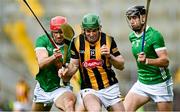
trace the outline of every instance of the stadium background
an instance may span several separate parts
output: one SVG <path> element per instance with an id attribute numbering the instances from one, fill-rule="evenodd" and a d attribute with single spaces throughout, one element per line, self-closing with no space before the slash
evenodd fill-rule
<path id="1" fill-rule="evenodd" d="M 35 81 L 33 76 L 38 70 L 33 48 L 35 40 L 39 35 L 44 34 L 44 32 L 23 2 L 23 0 L 0 0 L 0 105 L 6 105 L 8 110 L 8 101 L 15 101 L 15 87 L 17 82 L 20 78 L 24 78 L 30 86 L 30 100 L 32 100 L 33 90 L 35 85 Z M 31 7 L 37 15 L 44 26 L 49 31 L 49 22 L 50 18 L 59 15 L 66 16 L 69 22 L 74 28 L 77 36 L 81 32 L 80 25 L 83 15 L 89 12 L 95 12 L 99 14 L 101 19 L 102 25 L 102 30 L 106 32 L 115 37 L 118 47 L 125 59 L 125 69 L 122 71 L 116 71 L 120 86 L 124 96 L 132 85 L 136 79 L 136 68 L 135 61 L 131 53 L 131 45 L 127 37 L 129 32 L 131 31 L 127 24 L 125 16 L 125 12 L 128 7 L 134 5 L 146 5 L 146 0 L 79 0 L 27 0 Z M 178 107 L 178 101 L 180 98 L 180 63 L 179 59 L 180 55 L 180 13 L 179 0 L 151 0 L 151 2 L 148 20 L 148 25 L 152 26 L 159 30 L 163 35 L 166 42 L 167 47 L 170 60 L 170 64 L 169 66 L 174 82 L 174 90 L 175 94 L 174 103 L 174 110 L 180 110 L 180 107 Z M 145 106 L 145 111 L 147 107 L 153 110 L 154 108 L 154 103 L 150 103 Z"/>

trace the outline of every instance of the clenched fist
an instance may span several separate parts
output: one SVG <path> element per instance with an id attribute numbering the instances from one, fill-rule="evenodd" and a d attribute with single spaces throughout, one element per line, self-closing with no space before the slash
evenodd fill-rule
<path id="1" fill-rule="evenodd" d="M 101 55 L 105 55 L 106 57 L 110 57 L 110 48 L 108 48 L 105 44 L 103 45 L 102 45 L 101 49 L 100 47 Z"/>

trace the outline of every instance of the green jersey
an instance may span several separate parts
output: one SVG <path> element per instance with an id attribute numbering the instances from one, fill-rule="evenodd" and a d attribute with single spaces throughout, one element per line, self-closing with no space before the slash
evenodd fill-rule
<path id="1" fill-rule="evenodd" d="M 132 44 L 132 52 L 136 60 L 138 69 L 138 80 L 143 83 L 146 84 L 155 84 L 160 83 L 165 81 L 171 77 L 169 71 L 169 69 L 164 67 L 160 67 L 144 64 L 137 61 L 138 55 L 141 51 L 142 45 L 142 35 L 138 35 L 134 33 L 136 32 L 132 32 L 129 36 L 130 41 Z M 153 59 L 158 58 L 158 54 L 157 56 L 156 51 L 167 48 L 165 46 L 164 40 L 161 34 L 157 31 L 151 27 L 147 27 L 145 40 L 144 47 L 144 53 L 145 53 L 147 58 L 151 58 Z"/>
<path id="2" fill-rule="evenodd" d="M 57 67 L 53 64 L 51 64 L 44 68 L 39 70 L 38 74 L 36 76 L 36 80 L 40 83 L 40 87 L 46 92 L 50 92 L 60 87 L 60 77 L 58 75 L 58 71 Z M 35 45 L 36 49 L 46 49 L 48 53 L 49 56 L 53 55 L 53 50 L 55 49 L 46 35 L 43 35 L 38 38 L 37 37 L 36 43 Z M 64 54 L 64 45 L 60 45 L 62 46 L 59 46 L 61 53 Z M 67 60 L 69 61 L 70 57 L 70 52 L 68 52 Z M 63 59 L 60 59 L 61 62 L 63 62 Z"/>

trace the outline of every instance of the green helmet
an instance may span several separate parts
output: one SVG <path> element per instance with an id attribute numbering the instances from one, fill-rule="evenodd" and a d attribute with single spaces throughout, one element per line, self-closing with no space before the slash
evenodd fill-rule
<path id="1" fill-rule="evenodd" d="M 100 21 L 99 16 L 93 13 L 90 13 L 86 15 L 83 17 L 82 25 L 83 29 L 95 29 L 100 27 L 101 25 L 100 26 Z"/>

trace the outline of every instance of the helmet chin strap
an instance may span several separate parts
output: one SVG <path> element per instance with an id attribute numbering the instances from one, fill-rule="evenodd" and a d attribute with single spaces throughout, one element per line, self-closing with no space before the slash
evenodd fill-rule
<path id="1" fill-rule="evenodd" d="M 89 40 L 84 32 L 85 39 L 90 43 L 93 44 L 96 42 L 98 41 L 93 42 L 89 41 Z M 98 39 L 97 38 L 97 40 L 98 40 Z"/>
<path id="2" fill-rule="evenodd" d="M 54 42 L 58 45 L 63 45 L 64 43 L 64 41 L 63 41 L 60 43 Z"/>
<path id="3" fill-rule="evenodd" d="M 98 39 L 96 41 L 92 42 L 89 41 L 85 33 L 85 29 L 83 33 L 85 38 L 89 43 L 93 44 L 96 43 L 99 39 L 100 38 L 100 34 L 101 32 L 99 30 L 98 35 Z"/>
<path id="4" fill-rule="evenodd" d="M 53 36 L 52 34 L 52 39 L 53 39 L 56 45 L 63 45 L 64 43 L 64 39 L 61 43 L 57 43 L 54 37 Z"/>
<path id="5" fill-rule="evenodd" d="M 137 29 L 131 29 L 135 32 L 138 33 L 142 33 L 144 28 L 144 24 L 141 24 L 141 27 Z"/>
<path id="6" fill-rule="evenodd" d="M 140 22 L 141 26 L 137 29 L 134 29 L 132 30 L 138 33 L 139 33 L 143 32 L 144 26 L 145 21 L 143 19 L 141 15 L 140 16 L 139 20 L 140 18 Z"/>

